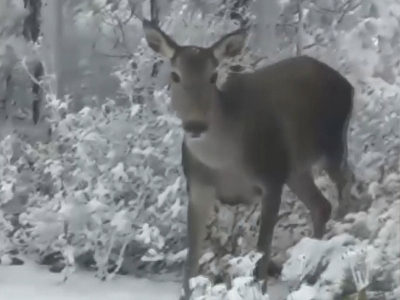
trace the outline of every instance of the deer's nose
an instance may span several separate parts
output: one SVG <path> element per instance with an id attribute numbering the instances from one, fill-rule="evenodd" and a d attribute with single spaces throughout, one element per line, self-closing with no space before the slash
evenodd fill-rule
<path id="1" fill-rule="evenodd" d="M 183 128 L 187 134 L 188 133 L 191 137 L 200 137 L 206 130 L 207 132 L 208 127 L 207 123 L 200 121 L 187 121 L 183 123 Z"/>

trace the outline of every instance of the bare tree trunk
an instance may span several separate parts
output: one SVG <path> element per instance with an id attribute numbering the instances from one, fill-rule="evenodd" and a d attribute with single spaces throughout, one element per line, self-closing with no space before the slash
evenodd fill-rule
<path id="1" fill-rule="evenodd" d="M 159 13 L 160 11 L 157 0 L 150 0 L 150 7 L 151 21 L 157 24 L 159 24 Z"/>
<path id="2" fill-rule="evenodd" d="M 159 27 L 159 20 L 160 16 L 159 15 L 160 11 L 159 4 L 157 1 L 158 0 L 150 0 L 150 10 L 151 22 L 157 24 Z M 155 77 L 158 75 L 160 67 L 162 63 L 162 61 L 158 61 L 154 63 L 152 68 L 151 77 Z M 163 0 L 161 1 L 166 1 L 164 0 Z"/>
<path id="3" fill-rule="evenodd" d="M 4 110 L 5 115 L 5 119 L 8 119 L 10 111 L 11 92 L 13 88 L 12 83 L 12 75 L 4 70 L 4 73 L 5 74 L 0 74 L 0 84 L 4 84 L 4 88 L 0 90 L 4 91 L 4 93 L 2 93 L 0 100 L 0 108 Z M 3 71 L 0 67 L 0 72 L 2 72 Z"/>
<path id="4" fill-rule="evenodd" d="M 66 0 L 51 0 L 55 2 L 54 13 L 56 17 L 55 22 L 55 26 L 56 26 L 55 30 L 54 43 L 54 62 L 56 79 L 56 83 L 57 89 L 56 94 L 58 99 L 62 99 L 65 93 L 65 86 L 64 73 L 62 61 L 63 46 L 64 38 L 63 40 L 64 30 L 64 26 L 63 5 Z"/>
<path id="5" fill-rule="evenodd" d="M 26 40 L 36 42 L 40 34 L 40 11 L 42 3 L 41 0 L 23 0 L 24 2 L 24 8 L 28 9 L 29 13 L 25 19 L 24 21 L 23 30 L 23 34 Z"/>
<path id="6" fill-rule="evenodd" d="M 42 77 L 44 73 L 43 66 L 40 62 L 35 66 L 34 70 L 34 74 L 33 72 L 34 78 L 38 81 L 32 83 L 32 92 L 34 96 L 32 108 L 33 120 L 34 124 L 37 124 L 38 121 L 40 116 L 41 98 L 40 89 L 40 85 L 37 83 L 41 81 L 39 81 Z"/>
<path id="7" fill-rule="evenodd" d="M 40 34 L 40 13 L 42 4 L 41 0 L 24 0 L 24 7 L 30 12 L 27 16 L 24 21 L 23 28 L 23 34 L 26 40 L 30 42 L 36 42 Z M 32 92 L 34 98 L 32 102 L 32 111 L 33 123 L 37 125 L 40 115 L 40 110 L 41 102 L 40 87 L 37 82 L 41 82 L 40 81 L 43 75 L 43 64 L 39 61 L 35 64 L 33 72 L 35 80 L 32 83 Z"/>
<path id="8" fill-rule="evenodd" d="M 298 20 L 296 36 L 296 56 L 298 56 L 302 55 L 303 49 L 303 13 L 302 0 L 298 0 L 297 6 L 298 12 Z"/>
<path id="9" fill-rule="evenodd" d="M 14 81 L 13 83 L 12 73 L 15 66 L 18 60 L 15 53 L 13 48 L 6 44 L 5 51 L 2 58 L 4 60 L 1 62 L 0 71 L 0 108 L 4 110 L 4 116 L 7 120 L 12 109 L 11 107 L 15 105 L 15 101 L 12 101 L 12 95 L 14 87 Z"/>

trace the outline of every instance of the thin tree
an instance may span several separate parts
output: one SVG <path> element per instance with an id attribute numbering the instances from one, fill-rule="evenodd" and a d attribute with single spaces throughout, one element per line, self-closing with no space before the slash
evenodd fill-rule
<path id="1" fill-rule="evenodd" d="M 23 26 L 23 34 L 25 39 L 29 42 L 36 43 L 40 35 L 40 13 L 42 4 L 42 0 L 24 0 L 24 6 L 29 12 L 24 21 Z M 32 91 L 33 95 L 32 110 L 33 123 L 37 125 L 40 115 L 40 106 L 41 102 L 40 87 L 39 83 L 43 75 L 44 71 L 42 63 L 39 61 L 37 61 L 34 67 L 33 71 L 34 79 L 32 82 Z"/>
<path id="2" fill-rule="evenodd" d="M 159 3 L 156 1 L 158 0 L 150 0 L 150 14 L 151 22 L 159 26 L 160 20 L 160 10 Z M 151 77 L 156 77 L 158 74 L 162 61 L 159 60 L 154 63 L 152 67 Z"/>

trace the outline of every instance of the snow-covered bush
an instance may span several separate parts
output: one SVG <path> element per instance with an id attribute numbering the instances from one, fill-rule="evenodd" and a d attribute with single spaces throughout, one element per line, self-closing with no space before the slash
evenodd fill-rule
<path id="1" fill-rule="evenodd" d="M 21 227 L 14 237 L 31 251 L 38 251 L 42 254 L 54 251 L 65 245 L 58 240 L 65 239 L 67 244 L 73 245 L 77 255 L 90 251 L 94 253 L 94 257 L 103 261 L 98 261 L 96 266 L 105 268 L 115 249 L 125 249 L 127 244 L 134 241 L 144 244 L 155 254 L 159 251 L 163 252 L 165 241 L 171 237 L 178 239 L 182 234 L 184 220 L 180 220 L 182 201 L 179 197 L 181 183 L 177 167 L 179 160 L 176 140 L 179 136 L 168 116 L 157 118 L 161 113 L 148 105 L 133 104 L 129 109 L 117 106 L 111 99 L 106 104 L 92 108 L 87 107 L 76 113 L 67 113 L 64 118 L 58 118 L 53 131 L 53 140 L 49 145 L 39 144 L 33 147 L 15 138 L 13 147 L 21 152 L 21 156 L 14 163 L 10 157 L 2 171 L 5 178 L 11 178 L 12 182 L 2 181 L 2 202 L 16 201 L 20 194 L 12 193 L 23 185 L 27 193 L 26 210 L 18 217 Z M 66 104 L 53 98 L 50 103 L 56 113 Z M 157 93 L 154 101 L 168 101 L 165 93 Z M 163 139 L 154 138 L 163 131 Z M 175 226 L 164 222 L 168 219 L 174 222 Z M 11 142 L 11 138 L 2 143 Z M 151 113 L 154 117 L 148 118 Z"/>
<path id="2" fill-rule="evenodd" d="M 232 255 L 228 255 L 224 258 L 227 264 L 227 268 L 229 276 L 229 280 L 230 288 L 227 287 L 227 284 L 222 284 L 212 285 L 209 279 L 203 276 L 199 276 L 191 280 L 191 285 L 193 289 L 193 293 L 190 299 L 197 300 L 204 300 L 208 299 L 223 300 L 268 300 L 270 299 L 268 295 L 263 295 L 261 291 L 261 285 L 253 276 L 253 271 L 257 262 L 262 256 L 260 253 L 251 252 L 242 257 L 233 257 Z"/>
<path id="3" fill-rule="evenodd" d="M 148 49 L 145 40 L 141 38 L 127 65 L 125 60 L 116 69 L 113 75 L 120 81 L 120 92 L 129 101 L 124 105 L 118 105 L 114 99 L 108 99 L 104 102 L 93 99 L 91 104 L 76 112 L 70 109 L 74 100 L 69 94 L 63 99 L 57 99 L 46 80 L 42 84 L 45 93 L 52 133 L 50 143 L 27 143 L 24 134 L 10 136 L 2 141 L 2 161 L 1 204 L 10 215 L 18 208 L 17 230 L 13 231 L 12 242 L 31 254 L 36 253 L 41 257 L 54 252 L 72 248 L 75 258 L 87 253 L 92 253 L 100 277 L 107 277 L 108 263 L 121 265 L 128 245 L 140 250 L 141 258 L 146 261 L 174 262 L 183 258 L 181 252 L 185 235 L 185 215 L 182 210 L 185 205 L 183 191 L 184 183 L 179 170 L 181 137 L 177 120 L 170 112 L 167 88 L 163 86 L 155 89 L 151 71 L 152 66 L 159 58 Z M 184 11 L 179 18 L 168 17 L 165 22 L 168 31 L 172 29 L 189 17 Z M 188 41 L 184 35 L 176 38 L 182 43 L 189 42 L 205 43 L 204 38 L 194 36 Z M 199 15 L 190 16 L 192 25 L 198 27 L 203 22 Z M 218 28 L 223 19 L 218 22 L 209 18 L 210 28 Z M 141 23 L 137 20 L 131 24 L 136 32 L 141 32 Z"/>

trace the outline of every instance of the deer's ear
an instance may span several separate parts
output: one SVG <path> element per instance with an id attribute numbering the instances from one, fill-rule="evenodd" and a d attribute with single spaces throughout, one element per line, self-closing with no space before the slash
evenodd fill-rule
<path id="1" fill-rule="evenodd" d="M 224 36 L 210 47 L 218 61 L 220 61 L 225 58 L 230 58 L 240 54 L 244 47 L 247 36 L 248 30 L 245 28 L 241 28 Z"/>
<path id="2" fill-rule="evenodd" d="M 147 20 L 143 20 L 143 28 L 146 40 L 150 48 L 151 48 L 156 52 L 170 59 L 173 57 L 178 47 L 177 43 L 159 28 L 158 26 Z"/>

